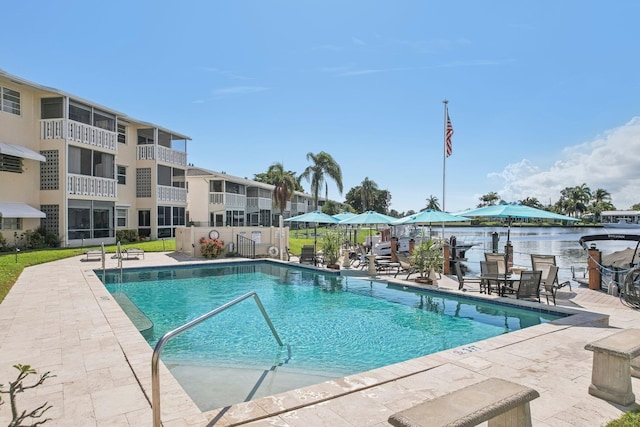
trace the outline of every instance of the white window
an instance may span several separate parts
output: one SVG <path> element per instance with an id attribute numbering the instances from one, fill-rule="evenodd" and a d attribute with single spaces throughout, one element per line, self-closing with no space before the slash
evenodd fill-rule
<path id="1" fill-rule="evenodd" d="M 117 208 L 116 211 L 116 226 L 119 228 L 126 228 L 128 223 L 127 218 L 128 220 L 128 209 L 122 208 Z"/>
<path id="2" fill-rule="evenodd" d="M 118 165 L 117 168 L 117 178 L 118 184 L 125 185 L 126 185 L 126 167 L 124 166 Z"/>
<path id="3" fill-rule="evenodd" d="M 22 225 L 21 222 L 21 218 L 6 218 L 0 217 L 0 229 L 9 230 L 20 230 Z"/>
<path id="4" fill-rule="evenodd" d="M 126 138 L 127 128 L 124 124 L 118 123 L 117 128 L 118 135 L 117 138 L 119 143 L 126 144 L 127 142 Z"/>
<path id="5" fill-rule="evenodd" d="M 20 93 L 16 91 L 6 88 L 0 87 L 1 96 L 1 100 L 0 109 L 5 112 L 13 114 L 20 115 Z"/>

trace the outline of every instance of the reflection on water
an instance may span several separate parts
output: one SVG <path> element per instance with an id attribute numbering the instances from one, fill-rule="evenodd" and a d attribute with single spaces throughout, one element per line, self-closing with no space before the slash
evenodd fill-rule
<path id="1" fill-rule="evenodd" d="M 598 227 L 589 228 L 583 227 L 531 227 L 521 228 L 516 226 L 511 228 L 510 238 L 513 246 L 515 265 L 531 267 L 530 254 L 547 254 L 556 256 L 556 261 L 559 267 L 559 279 L 565 280 L 571 278 L 571 268 L 573 267 L 580 271 L 580 276 L 576 273 L 576 277 L 581 277 L 582 270 L 586 270 L 587 262 L 587 252 L 578 244 L 580 237 L 592 234 L 606 234 L 614 231 Z M 462 241 L 466 243 L 474 243 L 478 244 L 465 253 L 468 260 L 465 264 L 468 268 L 471 275 L 479 272 L 479 262 L 484 259 L 484 251 L 491 251 L 492 235 L 496 231 L 499 235 L 499 249 L 502 253 L 507 240 L 507 227 L 446 227 L 444 234 L 446 239 L 455 234 L 459 245 Z M 597 244 L 604 254 L 626 248 L 631 243 L 623 241 L 602 241 Z M 626 230 L 615 230 L 616 233 L 634 234 L 638 231 Z M 441 235 L 441 229 L 433 229 Z"/>

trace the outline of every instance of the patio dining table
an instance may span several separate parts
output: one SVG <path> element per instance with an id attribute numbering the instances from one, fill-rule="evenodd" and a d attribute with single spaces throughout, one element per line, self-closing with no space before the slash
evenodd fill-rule
<path id="1" fill-rule="evenodd" d="M 517 291 L 519 283 L 521 278 L 520 274 L 509 274 L 505 276 L 504 274 L 481 274 L 477 276 L 483 280 L 492 280 L 498 282 L 498 296 L 505 296 L 505 289 L 513 292 Z"/>

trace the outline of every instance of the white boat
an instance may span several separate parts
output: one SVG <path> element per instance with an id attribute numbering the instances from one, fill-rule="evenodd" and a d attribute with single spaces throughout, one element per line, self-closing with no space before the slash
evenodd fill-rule
<path id="1" fill-rule="evenodd" d="M 449 242 L 452 244 L 450 253 L 452 259 L 465 260 L 465 252 L 474 246 L 481 244 L 479 243 L 467 243 L 460 241 L 454 240 Z M 415 236 L 411 237 L 398 237 L 398 252 L 409 252 L 410 244 L 410 240 L 414 240 L 414 247 L 418 245 L 423 239 L 430 239 L 426 236 Z M 387 241 L 374 244 L 373 253 L 377 255 L 386 256 L 391 255 L 391 243 Z"/>
<path id="2" fill-rule="evenodd" d="M 634 229 L 639 228 L 640 230 L 640 224 L 638 223 L 629 222 L 628 220 L 623 218 L 614 223 L 602 223 L 603 227 L 607 228 L 626 229 Z"/>

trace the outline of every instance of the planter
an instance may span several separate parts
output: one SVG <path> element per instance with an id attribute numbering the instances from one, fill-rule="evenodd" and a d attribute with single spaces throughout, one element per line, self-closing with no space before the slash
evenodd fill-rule
<path id="1" fill-rule="evenodd" d="M 414 280 L 416 283 L 432 285 L 433 284 L 433 280 L 427 277 L 416 277 Z"/>
<path id="2" fill-rule="evenodd" d="M 338 264 L 327 264 L 326 268 L 331 269 L 340 270 L 340 265 Z"/>

